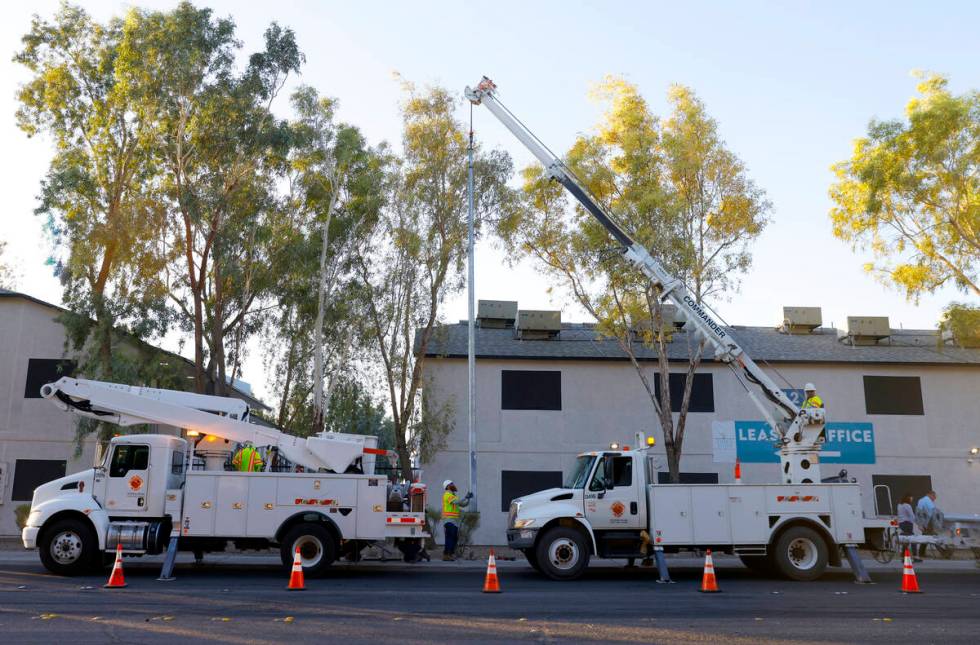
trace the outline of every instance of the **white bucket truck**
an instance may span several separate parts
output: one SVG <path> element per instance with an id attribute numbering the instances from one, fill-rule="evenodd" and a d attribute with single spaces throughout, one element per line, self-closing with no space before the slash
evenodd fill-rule
<path id="1" fill-rule="evenodd" d="M 205 461 L 195 456 L 193 441 L 165 434 L 137 434 L 113 437 L 100 466 L 49 482 L 36 489 L 22 538 L 25 548 L 37 548 L 44 567 L 57 574 L 73 575 L 102 564 L 104 555 L 115 551 L 119 543 L 128 556 L 162 553 L 173 540 L 177 547 L 197 553 L 223 550 L 229 542 L 242 549 L 279 548 L 284 566 L 292 563 L 295 548 L 299 548 L 305 573 L 317 577 L 340 555 L 354 560 L 366 545 L 392 538 L 408 559 L 416 558 L 424 537 L 425 484 L 392 485 L 386 476 L 375 473 L 375 459 L 387 451 L 377 449 L 377 437 L 329 432 L 305 439 L 249 422 L 247 404 L 236 399 L 68 378 L 42 386 L 42 396 L 69 412 L 119 425 L 162 424 L 184 429 L 199 441 L 209 436 L 271 449 L 306 472 L 272 472 L 269 452 L 265 472 L 245 472 L 218 470 L 196 470 Z"/>
<path id="2" fill-rule="evenodd" d="M 650 545 L 659 556 L 665 551 L 711 548 L 739 554 L 749 566 L 777 570 L 795 579 L 817 578 L 828 564 L 840 563 L 838 545 L 844 547 L 855 569 L 861 568 L 854 546 L 866 542 L 866 531 L 880 543 L 886 521 L 863 519 L 859 487 L 852 483 L 822 483 L 818 456 L 826 437 L 823 407 L 799 407 L 745 352 L 718 316 L 630 235 L 560 160 L 498 100 L 496 84 L 484 76 L 475 88 L 466 87 L 465 96 L 475 105 L 484 105 L 541 163 L 547 176 L 561 184 L 612 237 L 628 264 L 643 273 L 650 281 L 657 298 L 676 307 L 675 322 L 687 323 L 688 335 L 705 346 L 705 355 L 728 366 L 780 440 L 773 450 L 780 454 L 782 483 L 774 485 L 655 485 L 645 448 L 637 451 L 615 450 L 582 454 L 563 488 L 544 491 L 515 500 L 510 509 L 508 544 L 523 551 L 532 565 L 556 580 L 574 578 L 583 572 L 591 554 L 607 557 L 644 557 Z"/>

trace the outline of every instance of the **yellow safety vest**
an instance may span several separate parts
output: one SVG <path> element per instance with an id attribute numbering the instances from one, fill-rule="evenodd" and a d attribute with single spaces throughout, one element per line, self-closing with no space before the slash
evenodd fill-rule
<path id="1" fill-rule="evenodd" d="M 252 446 L 246 446 L 240 449 L 233 460 L 233 464 L 240 472 L 253 472 L 260 471 L 264 463 L 257 450 Z"/>
<path id="2" fill-rule="evenodd" d="M 459 519 L 459 509 L 457 503 L 458 498 L 456 494 L 446 489 L 443 496 L 442 517 L 443 520 L 455 519 Z"/>
<path id="3" fill-rule="evenodd" d="M 802 408 L 823 408 L 824 406 L 822 399 L 816 394 L 803 402 Z"/>

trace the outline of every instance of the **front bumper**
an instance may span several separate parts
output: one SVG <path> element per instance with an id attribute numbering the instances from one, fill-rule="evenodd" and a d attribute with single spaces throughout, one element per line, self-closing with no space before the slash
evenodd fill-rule
<path id="1" fill-rule="evenodd" d="M 34 549 L 37 545 L 37 538 L 40 531 L 40 527 L 35 527 L 27 526 L 22 531 L 22 539 L 25 549 Z"/>
<path id="2" fill-rule="evenodd" d="M 507 533 L 508 547 L 519 550 L 533 547 L 536 537 L 538 528 L 524 528 L 522 529 L 508 529 Z"/>

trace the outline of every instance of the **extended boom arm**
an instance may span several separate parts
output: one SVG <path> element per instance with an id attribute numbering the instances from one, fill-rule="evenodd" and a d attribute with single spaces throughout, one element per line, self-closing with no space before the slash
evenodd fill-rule
<path id="1" fill-rule="evenodd" d="M 659 289 L 662 297 L 676 305 L 679 318 L 694 324 L 696 338 L 703 339 L 712 347 L 715 359 L 741 369 L 748 380 L 759 387 L 765 397 L 777 407 L 782 418 L 777 421 L 771 409 L 750 390 L 746 391 L 768 423 L 782 434 L 782 460 L 792 462 L 788 468 L 784 465 L 785 478 L 797 481 L 810 480 L 819 473 L 809 470 L 818 463 L 817 451 L 823 440 L 823 412 L 814 413 L 820 420 L 812 418 L 808 412 L 803 412 L 763 370 L 749 357 L 724 327 L 715 320 L 710 311 L 690 294 L 681 280 L 673 276 L 620 226 L 606 210 L 590 196 L 561 161 L 542 144 L 496 97 L 496 85 L 485 76 L 475 88 L 466 87 L 465 95 L 473 104 L 485 106 L 540 161 L 549 177 L 558 181 L 619 243 L 627 260 L 642 271 Z M 801 475 L 797 471 L 804 460 L 807 464 L 802 470 L 807 472 Z M 789 454 L 797 454 L 797 458 L 789 458 Z"/>

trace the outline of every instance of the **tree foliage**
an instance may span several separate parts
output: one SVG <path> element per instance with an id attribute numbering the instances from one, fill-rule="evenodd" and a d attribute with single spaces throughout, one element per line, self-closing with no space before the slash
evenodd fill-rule
<path id="1" fill-rule="evenodd" d="M 883 281 L 903 291 L 911 301 L 948 283 L 967 294 L 980 296 L 980 119 L 980 93 L 973 91 L 958 96 L 949 92 L 947 78 L 929 74 L 917 86 L 918 95 L 907 102 L 904 120 L 871 121 L 866 136 L 855 140 L 852 157 L 833 166 L 837 179 L 829 191 L 835 206 L 830 212 L 834 235 L 858 248 L 869 249 L 876 260 L 865 267 Z"/>
<path id="2" fill-rule="evenodd" d="M 617 77 L 608 77 L 596 86 L 595 96 L 609 107 L 595 133 L 579 136 L 565 157 L 566 165 L 596 200 L 607 205 L 635 240 L 641 243 L 674 275 L 684 279 L 696 300 L 729 294 L 752 259 L 747 245 L 763 231 L 770 206 L 762 191 L 749 180 L 743 163 L 725 146 L 703 104 L 688 87 L 672 86 L 668 94 L 671 112 L 663 121 L 654 114 L 635 86 Z M 689 358 L 680 410 L 675 419 L 670 401 L 668 347 L 673 329 L 665 319 L 660 293 L 614 249 L 606 230 L 578 204 L 572 209 L 562 186 L 547 179 L 540 165 L 524 169 L 524 199 L 521 207 L 510 210 L 499 223 L 498 230 L 509 247 L 537 259 L 542 270 L 570 293 L 594 317 L 600 333 L 616 339 L 632 363 L 648 395 L 661 427 L 671 476 L 677 482 L 687 414 L 695 374 L 705 348 L 686 334 Z M 654 346 L 658 357 L 657 368 L 662 386 L 659 398 L 647 368 L 636 357 L 641 345 Z"/>

